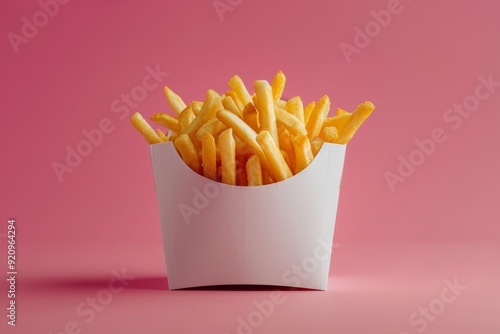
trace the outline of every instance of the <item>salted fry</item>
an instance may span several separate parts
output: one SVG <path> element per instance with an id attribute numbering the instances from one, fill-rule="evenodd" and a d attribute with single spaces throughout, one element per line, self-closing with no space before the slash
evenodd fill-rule
<path id="1" fill-rule="evenodd" d="M 370 102 L 365 102 L 360 104 L 352 114 L 347 123 L 340 132 L 337 141 L 337 143 L 341 144 L 345 144 L 349 141 L 360 126 L 370 115 L 375 108 L 375 106 Z"/>
<path id="2" fill-rule="evenodd" d="M 287 101 L 284 109 L 299 119 L 299 120 L 305 127 L 304 114 L 304 109 L 302 101 L 300 97 L 296 96 Z"/>
<path id="3" fill-rule="evenodd" d="M 309 120 L 306 127 L 307 131 L 308 138 L 311 140 L 319 134 L 321 130 L 324 120 L 326 119 L 330 109 L 330 101 L 329 97 L 325 94 L 316 105 L 310 115 Z"/>
<path id="4" fill-rule="evenodd" d="M 276 107 L 275 110 L 275 114 L 277 122 L 282 124 L 288 129 L 291 134 L 296 135 L 303 134 L 301 135 L 306 135 L 307 131 L 303 124 L 301 123 L 299 119 L 290 113 L 283 109 Z"/>
<path id="5" fill-rule="evenodd" d="M 257 111 L 252 103 L 248 103 L 245 107 L 243 111 L 242 117 L 245 122 L 246 123 L 256 132 L 258 132 L 259 128 L 259 120 L 258 111 Z"/>
<path id="6" fill-rule="evenodd" d="M 337 116 L 348 114 L 350 114 L 348 115 L 352 114 L 347 111 L 340 108 L 337 108 L 336 115 Z"/>
<path id="7" fill-rule="evenodd" d="M 307 167 L 311 163 L 314 158 L 311 148 L 310 142 L 307 136 L 300 135 L 295 137 L 293 142 L 295 150 L 296 164 L 296 168 L 295 172 L 298 173 Z"/>
<path id="8" fill-rule="evenodd" d="M 235 148 L 235 143 L 233 135 L 233 131 L 230 127 L 221 133 L 219 137 L 218 144 L 220 155 L 221 164 L 222 172 L 222 182 L 231 185 L 236 185 L 236 171 Z"/>
<path id="9" fill-rule="evenodd" d="M 263 184 L 262 175 L 262 171 L 259 157 L 256 155 L 252 155 L 248 160 L 246 164 L 246 172 L 247 174 L 248 186 L 259 186 Z"/>
<path id="10" fill-rule="evenodd" d="M 320 135 L 320 136 L 325 142 L 334 143 L 335 143 L 338 137 L 338 132 L 336 127 L 332 126 L 330 127 L 325 127 L 321 130 Z"/>
<path id="11" fill-rule="evenodd" d="M 304 124 L 307 125 L 309 121 L 310 117 L 310 116 L 316 105 L 316 102 L 312 101 L 314 102 L 309 103 L 304 109 Z"/>
<path id="12" fill-rule="evenodd" d="M 176 133 L 180 133 L 178 131 L 178 119 L 168 114 L 164 113 L 158 113 L 151 116 L 150 119 L 154 122 L 163 126 L 171 130 Z"/>
<path id="13" fill-rule="evenodd" d="M 180 114 L 186 107 L 186 105 L 179 95 L 178 95 L 166 86 L 163 88 L 168 102 L 173 110 L 178 114 Z"/>
<path id="14" fill-rule="evenodd" d="M 323 124 L 323 128 L 332 126 L 336 127 L 339 133 L 341 132 L 344 127 L 347 123 L 352 114 L 348 113 L 346 114 L 337 115 L 335 116 L 326 118 Z"/>
<path id="15" fill-rule="evenodd" d="M 277 146 L 279 147 L 279 143 L 278 136 L 274 103 L 272 93 L 272 89 L 268 82 L 264 80 L 257 80 L 254 84 L 255 93 L 257 97 L 260 109 L 259 110 L 259 119 L 260 125 L 259 132 L 268 131 Z"/>
<path id="16" fill-rule="evenodd" d="M 265 155 L 270 166 L 270 172 L 272 177 L 277 181 L 281 181 L 286 179 L 292 176 L 292 172 L 287 164 L 274 140 L 269 132 L 264 130 L 258 134 L 256 139 L 259 144 L 264 152 Z"/>
<path id="17" fill-rule="evenodd" d="M 242 105 L 243 106 L 252 101 L 251 95 L 249 93 L 244 83 L 240 77 L 236 75 L 228 82 L 228 83 L 230 87 L 236 94 L 238 98 Z"/>
<path id="18" fill-rule="evenodd" d="M 186 134 L 182 134 L 175 140 L 174 144 L 180 154 L 182 158 L 189 167 L 194 171 L 200 175 L 202 171 L 200 163 L 198 152 L 190 137 Z"/>
<path id="19" fill-rule="evenodd" d="M 187 134 L 190 136 L 194 136 L 195 134 L 206 122 L 215 117 L 216 113 L 223 108 L 221 100 L 219 94 L 210 88 L 207 92 L 205 101 L 202 108 L 199 113 L 189 126 L 183 133 Z"/>
<path id="20" fill-rule="evenodd" d="M 156 131 L 158 135 L 163 142 L 165 142 L 169 141 L 169 140 L 165 134 L 164 132 L 159 129 L 156 130 L 158 131 Z"/>
<path id="21" fill-rule="evenodd" d="M 223 107 L 227 110 L 233 113 L 239 117 L 242 118 L 242 114 L 243 108 L 240 109 L 235 103 L 234 99 L 232 97 L 228 96 L 226 96 L 222 101 Z"/>
<path id="22" fill-rule="evenodd" d="M 317 153 L 319 152 L 321 148 L 324 143 L 323 139 L 322 139 L 318 136 L 311 141 L 311 149 L 314 157 L 316 157 Z"/>
<path id="23" fill-rule="evenodd" d="M 216 151 L 216 146 L 214 138 L 210 133 L 204 133 L 202 139 L 202 161 L 203 175 L 208 178 L 213 180 L 217 180 Z"/>
<path id="24" fill-rule="evenodd" d="M 140 132 L 149 144 L 154 144 L 163 142 L 161 138 L 158 135 L 142 116 L 140 113 L 137 112 L 132 116 L 131 121 L 132 125 Z"/>

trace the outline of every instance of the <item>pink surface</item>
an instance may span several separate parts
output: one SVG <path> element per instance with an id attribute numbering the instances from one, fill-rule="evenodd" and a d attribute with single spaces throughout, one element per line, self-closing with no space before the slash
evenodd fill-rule
<path id="1" fill-rule="evenodd" d="M 500 167 L 498 138 L 500 82 L 499 5 L 493 0 L 452 2 L 438 1 L 314 1 L 310 2 L 221 0 L 215 1 L 67 1 L 66 5 L 44 0 L 0 3 L 0 28 L 4 37 L 0 50 L 2 120 L 0 127 L 1 172 L 0 177 L 0 250 L 6 255 L 7 218 L 16 218 L 18 235 L 18 326 L 12 328 L 2 321 L 0 328 L 15 333 L 59 333 L 72 318 L 80 324 L 88 317 L 75 314 L 78 305 L 108 286 L 113 270 L 124 268 L 136 277 L 92 320 L 81 325 L 81 333 L 218 333 L 237 333 L 237 317 L 246 317 L 256 309 L 252 301 L 267 299 L 272 291 L 165 291 L 163 255 L 148 147 L 127 121 L 134 110 L 147 115 L 168 109 L 161 89 L 166 83 L 186 100 L 202 99 L 208 87 L 223 92 L 230 77 L 237 73 L 247 82 L 270 78 L 281 68 L 289 78 L 284 97 L 299 95 L 307 102 L 328 94 L 334 106 L 352 110 L 363 100 L 371 100 L 378 108 L 348 146 L 334 240 L 341 246 L 333 252 L 329 292 L 285 291 L 286 300 L 253 332 L 382 333 L 418 333 L 422 327 L 409 324 L 410 315 L 440 296 L 446 279 L 468 286 L 422 333 L 500 333 L 499 292 L 500 215 L 498 210 Z M 70 165 L 58 178 L 53 164 L 66 164 L 67 151 L 78 148 L 88 154 Z M 7 284 L 0 284 L 0 303 L 7 305 Z M 86 147 L 86 134 L 92 136 L 95 144 Z M 44 6 L 51 16 L 39 13 Z"/>

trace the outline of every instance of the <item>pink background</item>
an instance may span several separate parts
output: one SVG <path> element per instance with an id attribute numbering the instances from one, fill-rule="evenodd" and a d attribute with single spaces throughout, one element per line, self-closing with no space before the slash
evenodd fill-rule
<path id="1" fill-rule="evenodd" d="M 161 86 L 168 85 L 187 101 L 202 100 L 208 87 L 224 92 L 232 75 L 238 74 L 249 84 L 258 79 L 270 80 L 280 68 L 287 76 L 286 98 L 298 95 L 308 102 L 329 94 L 333 106 L 353 110 L 359 103 L 370 99 L 378 108 L 348 146 L 338 213 L 329 292 L 285 291 L 286 301 L 253 332 L 258 333 L 418 333 L 420 328 L 409 323 L 408 316 L 439 296 L 445 281 L 456 279 L 469 287 L 429 324 L 425 333 L 500 333 L 499 307 L 500 199 L 500 141 L 498 137 L 500 89 L 498 85 L 455 130 L 444 118 L 448 109 L 472 99 L 481 76 L 500 83 L 499 7 L 496 1 L 401 1 L 398 14 L 393 14 L 389 23 L 348 61 L 341 51 L 342 42 L 354 45 L 355 29 L 375 20 L 370 12 L 388 9 L 388 1 L 220 1 L 236 5 L 219 17 L 211 1 L 173 1 L 73 0 L 62 6 L 34 36 L 15 50 L 9 41 L 8 33 L 21 34 L 24 16 L 30 21 L 41 8 L 37 1 L 2 2 L 0 6 L 0 57 L 2 120 L 0 124 L 1 171 L 0 176 L 0 249 L 6 255 L 7 218 L 16 218 L 18 237 L 18 326 L 10 329 L 3 314 L 0 329 L 18 333 L 59 333 L 70 320 L 77 320 L 83 333 L 236 333 L 237 316 L 245 318 L 255 309 L 253 301 L 268 298 L 271 291 L 167 291 L 149 150 L 142 137 L 112 109 L 126 104 L 114 101 L 141 85 L 149 67 L 170 73 L 128 112 L 140 111 L 145 115 L 168 110 Z M 113 269 L 125 268 L 135 278 L 88 325 L 74 312 L 78 304 L 107 287 Z M 74 149 L 85 138 L 81 131 L 94 129 L 107 117 L 114 127 L 78 166 L 58 180 L 51 164 L 65 161 L 67 145 Z M 442 129 L 446 137 L 413 173 L 391 189 L 383 174 L 397 172 L 400 154 L 407 159 L 417 148 L 415 141 L 429 138 L 436 127 Z M 1 283 L 0 304 L 6 305 L 7 284 Z"/>

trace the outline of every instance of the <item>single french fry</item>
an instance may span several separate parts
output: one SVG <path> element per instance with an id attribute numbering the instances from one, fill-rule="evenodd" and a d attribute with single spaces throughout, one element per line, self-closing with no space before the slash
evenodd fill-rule
<path id="1" fill-rule="evenodd" d="M 236 104 L 234 100 L 231 96 L 226 96 L 222 101 L 223 107 L 227 110 L 233 113 L 239 117 L 242 118 L 242 115 L 243 107 L 240 112 L 240 109 Z"/>
<path id="2" fill-rule="evenodd" d="M 146 140 L 149 144 L 154 144 L 163 142 L 161 138 L 158 135 L 142 116 L 140 113 L 136 112 L 131 118 L 131 122 L 133 126 L 137 129 Z"/>
<path id="3" fill-rule="evenodd" d="M 293 142 L 295 150 L 296 164 L 295 163 L 296 168 L 295 172 L 298 173 L 307 167 L 311 163 L 314 158 L 312 151 L 310 142 L 307 136 L 301 135 L 295 137 Z"/>
<path id="4" fill-rule="evenodd" d="M 337 108 L 336 115 L 337 116 L 348 114 L 350 115 L 351 113 L 347 111 L 340 108 Z"/>
<path id="5" fill-rule="evenodd" d="M 159 129 L 156 130 L 158 131 L 156 131 L 158 135 L 161 139 L 164 142 L 168 142 L 169 140 L 165 134 L 164 132 Z"/>
<path id="6" fill-rule="evenodd" d="M 340 144 L 347 144 L 357 130 L 360 126 L 370 115 L 375 108 L 374 104 L 368 101 L 359 105 L 353 113 L 349 119 L 347 123 L 340 132 L 338 138 L 336 142 Z"/>
<path id="7" fill-rule="evenodd" d="M 240 77 L 236 75 L 232 77 L 228 83 L 230 87 L 236 94 L 238 98 L 242 105 L 243 106 L 244 106 L 252 100 L 250 95 L 244 83 Z"/>
<path id="8" fill-rule="evenodd" d="M 253 149 L 245 142 L 243 141 L 239 141 L 241 142 L 236 143 L 236 157 L 243 157 L 253 155 L 255 154 Z"/>
<path id="9" fill-rule="evenodd" d="M 321 138 L 326 142 L 333 143 L 337 140 L 338 136 L 338 132 L 336 127 L 332 126 L 330 127 L 325 127 L 321 130 L 320 135 Z"/>
<path id="10" fill-rule="evenodd" d="M 327 117 L 324 122 L 322 128 L 334 126 L 335 127 L 336 127 L 338 132 L 340 133 L 352 115 L 352 114 L 348 113 L 346 114 L 337 115 L 332 117 Z"/>
<path id="11" fill-rule="evenodd" d="M 218 179 L 217 178 L 216 153 L 216 146 L 214 138 L 210 133 L 204 133 L 202 139 L 202 161 L 203 175 L 208 178 L 214 180 Z"/>
<path id="12" fill-rule="evenodd" d="M 172 134 L 169 136 L 168 137 L 169 141 L 175 142 L 174 141 L 178 138 L 178 134 L 174 134 L 176 133 Z"/>
<path id="13" fill-rule="evenodd" d="M 257 135 L 256 139 L 259 144 L 264 152 L 265 155 L 270 166 L 270 173 L 273 178 L 277 181 L 281 181 L 287 179 L 293 175 L 289 167 L 285 161 L 276 143 L 271 135 L 267 130 L 263 130 Z"/>
<path id="14" fill-rule="evenodd" d="M 190 137 L 186 134 L 182 134 L 175 140 L 174 144 L 180 154 L 182 158 L 189 167 L 194 171 L 200 175 L 202 171 L 200 163 L 198 152 Z"/>
<path id="15" fill-rule="evenodd" d="M 237 160 L 236 163 L 236 185 L 241 186 L 248 186 L 248 182 L 247 175 L 246 171 L 245 164 Z"/>
<path id="16" fill-rule="evenodd" d="M 259 128 L 259 117 L 258 112 L 252 103 L 248 103 L 245 107 L 243 111 L 242 117 L 245 122 L 246 123 L 256 132 L 258 132 Z"/>
<path id="17" fill-rule="evenodd" d="M 241 140 L 249 145 L 259 157 L 264 169 L 269 170 L 269 165 L 267 162 L 266 156 L 263 151 L 256 139 L 257 133 L 247 124 L 241 119 L 232 113 L 224 109 L 217 112 L 217 118 L 229 128 L 232 128 L 237 137 L 239 137 Z"/>
<path id="18" fill-rule="evenodd" d="M 233 135 L 233 129 L 229 128 L 221 133 L 219 137 L 218 144 L 220 155 L 222 171 L 222 182 L 231 185 L 236 185 L 236 171 L 235 148 L 235 143 Z"/>
<path id="19" fill-rule="evenodd" d="M 213 118 L 205 123 L 197 132 L 196 135 L 200 140 L 203 137 L 204 133 L 210 133 L 214 138 L 216 137 L 223 131 L 228 128 L 225 125 L 216 118 Z"/>
<path id="20" fill-rule="evenodd" d="M 279 147 L 279 144 L 277 128 L 275 111 L 274 102 L 272 94 L 272 89 L 268 82 L 264 80 L 257 80 L 254 84 L 255 93 L 257 97 L 260 108 L 259 111 L 259 118 L 260 126 L 259 131 L 268 131 L 277 146 Z"/>
<path id="21" fill-rule="evenodd" d="M 262 171 L 259 157 L 256 155 L 252 155 L 248 160 L 246 164 L 246 170 L 248 182 L 248 186 L 259 186 L 263 184 L 262 173 Z"/>
<path id="22" fill-rule="evenodd" d="M 178 114 L 180 114 L 186 107 L 186 105 L 180 96 L 175 93 L 169 88 L 165 85 L 164 90 L 165 94 L 168 102 L 174 111 Z"/>
<path id="23" fill-rule="evenodd" d="M 294 173 L 295 175 L 295 154 L 294 150 L 293 141 L 290 134 L 287 129 L 282 130 L 284 131 L 279 132 L 279 136 L 280 146 L 281 149 L 287 152 L 290 161 L 289 166 L 293 174 Z"/>
<path id="24" fill-rule="evenodd" d="M 187 134 L 190 136 L 194 136 L 196 133 L 206 122 L 215 117 L 216 113 L 223 108 L 221 100 L 219 94 L 210 88 L 207 92 L 205 101 L 202 108 L 197 116 L 183 133 Z"/>
<path id="25" fill-rule="evenodd" d="M 276 119 L 278 123 L 282 123 L 293 135 L 297 135 L 301 134 L 303 135 L 307 135 L 307 131 L 303 124 L 301 123 L 299 119 L 290 113 L 285 110 L 275 106 L 275 113 Z"/>
<path id="26" fill-rule="evenodd" d="M 309 121 L 310 117 L 310 116 L 316 105 L 316 102 L 312 101 L 314 102 L 309 103 L 304 109 L 304 124 L 307 125 Z"/>
<path id="27" fill-rule="evenodd" d="M 300 97 L 296 96 L 287 101 L 284 109 L 299 119 L 299 120 L 305 127 L 304 114 L 304 109 L 302 101 Z"/>
<path id="28" fill-rule="evenodd" d="M 322 139 L 318 136 L 311 141 L 311 149 L 314 157 L 316 157 L 317 153 L 319 152 L 321 148 L 324 143 L 323 139 Z"/>
<path id="29" fill-rule="evenodd" d="M 163 126 L 171 130 L 176 133 L 179 133 L 178 128 L 178 119 L 173 116 L 170 115 L 165 113 L 156 113 L 149 118 L 154 122 Z"/>
<path id="30" fill-rule="evenodd" d="M 281 99 L 282 93 L 283 93 L 286 81 L 286 78 L 283 72 L 280 70 L 275 76 L 272 82 L 271 87 L 272 85 L 272 90 L 273 98 L 275 102 Z"/>
<path id="31" fill-rule="evenodd" d="M 195 118 L 195 115 L 192 109 L 192 105 L 189 105 L 179 114 L 178 119 L 178 133 L 183 133 Z"/>
<path id="32" fill-rule="evenodd" d="M 323 123 L 327 116 L 329 112 L 330 108 L 330 101 L 329 97 L 325 94 L 316 105 L 312 112 L 311 112 L 309 120 L 306 127 L 307 131 L 307 137 L 311 140 L 319 134 L 321 130 Z"/>

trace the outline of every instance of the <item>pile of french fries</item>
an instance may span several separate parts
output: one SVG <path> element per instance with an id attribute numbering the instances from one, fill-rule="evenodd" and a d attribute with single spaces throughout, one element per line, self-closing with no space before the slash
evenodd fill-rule
<path id="1" fill-rule="evenodd" d="M 193 171 L 210 179 L 231 185 L 246 186 L 256 186 L 269 184 L 287 179 L 300 172 L 309 165 L 325 142 L 345 145 L 375 108 L 371 102 L 363 102 L 352 113 L 338 108 L 335 116 L 328 117 L 330 109 L 330 98 L 325 95 L 317 102 L 312 102 L 304 107 L 301 98 L 297 96 L 286 101 L 282 99 L 286 78 L 282 71 L 278 71 L 271 84 L 264 80 L 257 80 L 254 84 L 255 93 L 251 96 L 240 76 L 234 76 L 229 82 L 230 90 L 221 95 L 212 89 L 208 90 L 204 102 L 194 101 L 188 105 L 175 93 L 165 86 L 166 99 L 178 117 L 165 113 L 157 113 L 150 117 L 152 121 L 168 129 L 167 135 L 159 128 L 156 133 L 140 113 L 135 113 L 131 119 L 133 126 L 142 134 L 149 144 L 153 144 L 171 141 L 184 161 Z"/>

